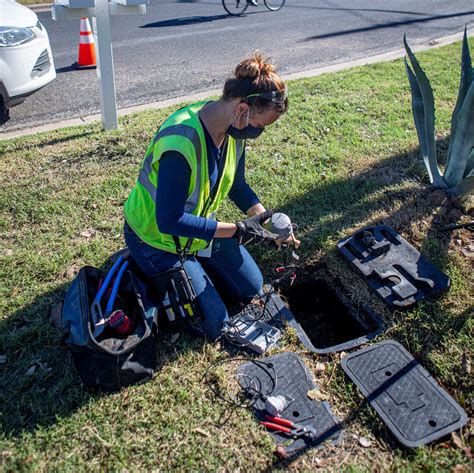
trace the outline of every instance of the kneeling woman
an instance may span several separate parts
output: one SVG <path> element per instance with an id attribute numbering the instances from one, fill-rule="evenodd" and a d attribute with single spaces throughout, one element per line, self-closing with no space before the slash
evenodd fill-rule
<path id="1" fill-rule="evenodd" d="M 224 300 L 249 300 L 261 290 L 263 282 L 262 274 L 242 242 L 251 241 L 273 240 L 277 237 L 261 226 L 271 215 L 245 180 L 245 142 L 258 136 L 287 110 L 288 104 L 285 85 L 276 73 L 276 69 L 258 53 L 237 65 L 234 77 L 225 82 L 222 98 L 216 101 L 199 102 L 176 111 L 163 123 L 149 146 L 135 186 L 125 204 L 125 239 L 132 256 L 145 274 L 152 278 L 158 274 L 180 265 L 180 255 L 185 255 L 184 266 L 191 279 L 203 317 L 203 328 L 209 338 L 215 339 L 220 336 L 223 324 L 228 317 Z M 238 224 L 216 221 L 214 216 L 220 204 L 227 196 L 249 217 Z"/>

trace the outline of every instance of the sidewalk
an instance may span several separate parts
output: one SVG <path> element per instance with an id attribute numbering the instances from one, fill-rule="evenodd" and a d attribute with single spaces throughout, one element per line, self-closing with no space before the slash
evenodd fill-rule
<path id="1" fill-rule="evenodd" d="M 40 12 L 49 11 L 51 7 L 53 4 L 53 2 L 50 2 L 46 3 L 41 3 L 26 5 L 27 7 L 36 12 Z M 151 6 L 160 4 L 171 3 L 180 3 L 176 0 L 149 0 L 149 5 Z"/>
<path id="2" fill-rule="evenodd" d="M 354 67 L 390 61 L 404 57 L 405 53 L 405 49 L 399 49 L 360 59 L 290 74 L 282 77 L 286 81 L 304 78 L 314 77 L 322 74 L 340 71 Z M 32 128 L 27 128 L 4 133 L 0 131 L 0 140 L 6 140 L 37 133 L 55 130 L 61 128 L 77 126 L 102 120 L 101 119 L 101 114 L 97 113 L 77 118 L 64 120 Z M 118 110 L 118 117 L 151 109 L 160 109 L 180 103 L 185 102 L 191 102 L 205 99 L 211 96 L 220 95 L 222 89 L 214 89 L 199 93 L 178 97 L 121 109 Z M 462 40 L 463 32 L 446 36 L 441 38 L 413 46 L 412 49 L 415 52 L 438 48 Z M 468 37 L 474 36 L 474 29 L 468 29 Z"/>

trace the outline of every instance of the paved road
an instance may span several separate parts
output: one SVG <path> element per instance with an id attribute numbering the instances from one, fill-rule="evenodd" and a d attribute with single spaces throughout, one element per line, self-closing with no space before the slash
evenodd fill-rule
<path id="1" fill-rule="evenodd" d="M 280 71 L 285 74 L 343 62 L 402 48 L 402 36 L 406 32 L 411 45 L 461 31 L 465 24 L 474 25 L 474 5 L 472 0 L 312 0 L 289 0 L 280 12 L 270 12 L 262 5 L 257 8 L 249 8 L 246 17 L 227 17 L 219 0 L 204 0 L 149 6 L 146 16 L 113 17 L 111 21 L 118 107 L 122 108 L 219 88 L 237 62 L 257 48 L 273 58 L 280 66 Z M 58 75 L 56 81 L 29 98 L 21 105 L 11 110 L 11 119 L 0 130 L 9 131 L 100 112 L 96 70 L 76 71 L 68 67 L 76 60 L 78 38 L 79 20 L 54 22 L 48 12 L 37 14 L 49 33 Z"/>

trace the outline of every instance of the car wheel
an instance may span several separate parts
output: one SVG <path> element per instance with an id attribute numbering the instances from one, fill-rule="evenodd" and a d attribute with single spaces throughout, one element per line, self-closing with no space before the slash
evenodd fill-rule
<path id="1" fill-rule="evenodd" d="M 10 117 L 9 110 L 5 105 L 5 103 L 3 97 L 0 96 L 0 125 L 2 125 L 8 121 Z"/>

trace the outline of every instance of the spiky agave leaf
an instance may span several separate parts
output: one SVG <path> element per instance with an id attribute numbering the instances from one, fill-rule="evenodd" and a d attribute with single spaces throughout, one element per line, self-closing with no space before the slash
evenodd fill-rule
<path id="1" fill-rule="evenodd" d="M 410 83 L 412 98 L 412 106 L 415 122 L 420 143 L 421 152 L 429 175 L 430 181 L 435 187 L 442 188 L 446 187 L 445 183 L 441 175 L 437 164 L 435 139 L 434 130 L 435 112 L 433 92 L 429 81 L 410 48 L 406 40 L 405 34 L 403 40 L 407 55 L 413 69 L 411 70 L 406 59 L 405 60 L 407 73 Z"/>
<path id="2" fill-rule="evenodd" d="M 452 121 L 452 125 L 455 121 L 458 113 L 461 107 L 468 90 L 473 80 L 473 74 L 472 63 L 470 54 L 469 45 L 467 39 L 467 27 L 465 27 L 462 46 L 462 52 L 461 73 L 460 84 L 456 104 L 453 112 Z"/>
<path id="3" fill-rule="evenodd" d="M 429 163 L 426 159 L 428 155 L 428 148 L 425 130 L 424 110 L 422 94 L 418 84 L 418 82 L 405 57 L 405 68 L 410 84 L 412 99 L 412 110 L 421 151 L 422 156 L 424 160 L 430 176 L 430 182 L 433 182 L 432 176 L 429 167 Z"/>
<path id="4" fill-rule="evenodd" d="M 467 27 L 466 25 L 464 32 L 462 47 L 461 74 L 458 96 L 451 120 L 451 139 L 448 151 L 446 166 L 447 168 L 453 155 L 452 148 L 453 138 L 456 132 L 457 117 L 461 108 L 469 88 L 473 80 L 473 72 L 471 59 L 467 37 Z"/>
<path id="5" fill-rule="evenodd" d="M 445 182 L 449 188 L 458 185 L 465 174 L 467 162 L 474 144 L 474 83 L 471 83 L 457 117 L 455 125 L 455 134 L 451 136 L 450 151 L 450 159 L 445 169 L 444 178 Z"/>

